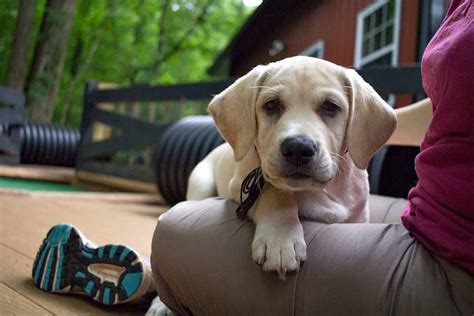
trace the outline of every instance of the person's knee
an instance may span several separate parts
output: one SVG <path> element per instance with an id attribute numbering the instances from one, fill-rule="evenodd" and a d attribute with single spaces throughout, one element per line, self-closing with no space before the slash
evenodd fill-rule
<path id="1" fill-rule="evenodd" d="M 232 261 L 244 258 L 253 265 L 249 251 L 249 244 L 253 235 L 254 227 L 253 223 L 249 220 L 243 222 L 237 218 L 235 212 L 236 204 L 229 200 L 215 199 L 208 199 L 203 201 L 193 201 L 180 203 L 172 208 L 160 217 L 156 227 L 152 243 L 152 266 L 157 292 L 164 303 L 173 309 L 185 313 L 185 306 L 187 301 L 199 286 L 204 286 L 200 291 L 206 291 L 210 288 L 217 289 L 222 282 L 222 276 L 229 275 L 235 270 L 239 269 L 238 264 Z"/>

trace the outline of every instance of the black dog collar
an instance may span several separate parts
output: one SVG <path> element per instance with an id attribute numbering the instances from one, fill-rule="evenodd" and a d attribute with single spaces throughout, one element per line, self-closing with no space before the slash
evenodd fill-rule
<path id="1" fill-rule="evenodd" d="M 240 198 L 240 204 L 236 211 L 237 217 L 241 220 L 245 219 L 249 211 L 255 203 L 257 199 L 261 193 L 265 184 L 265 179 L 264 179 L 261 167 L 258 167 L 248 174 L 242 183 L 241 187 Z M 245 193 L 247 196 L 244 201 L 243 197 Z"/>

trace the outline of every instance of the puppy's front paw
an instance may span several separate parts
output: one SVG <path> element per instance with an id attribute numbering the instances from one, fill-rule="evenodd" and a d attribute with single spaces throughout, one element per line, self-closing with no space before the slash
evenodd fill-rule
<path id="1" fill-rule="evenodd" d="M 252 246 L 252 252 L 253 260 L 259 264 L 263 264 L 263 271 L 276 271 L 283 280 L 287 271 L 294 271 L 298 269 L 301 262 L 306 260 L 306 244 L 304 238 L 303 230 L 300 222 L 289 225 L 274 225 L 277 223 L 258 223 Z"/>

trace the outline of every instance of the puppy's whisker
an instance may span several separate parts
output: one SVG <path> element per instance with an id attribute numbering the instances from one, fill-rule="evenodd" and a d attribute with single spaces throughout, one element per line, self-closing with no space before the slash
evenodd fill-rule
<path id="1" fill-rule="evenodd" d="M 338 168 L 341 157 L 336 155 L 333 155 L 331 152 L 330 154 L 332 159 L 331 160 L 332 164 Z"/>
<path id="2" fill-rule="evenodd" d="M 334 152 L 330 152 L 331 155 L 337 157 L 344 159 L 346 158 L 344 156 Z"/>
<path id="3" fill-rule="evenodd" d="M 270 90 L 274 92 L 278 92 L 277 89 L 267 86 L 253 86 L 249 88 L 253 89 L 258 88 L 266 89 Z"/>
<path id="4" fill-rule="evenodd" d="M 337 175 L 342 172 L 341 167 L 340 169 L 340 165 L 339 163 L 335 163 L 334 160 L 332 163 L 334 167 L 336 170 L 336 175 Z"/>
<path id="5" fill-rule="evenodd" d="M 342 172 L 344 168 L 344 165 L 340 163 L 342 161 L 340 160 L 346 161 L 346 157 L 334 152 L 330 152 L 331 157 L 334 159 L 332 162 L 337 172 L 338 173 Z"/>
<path id="6" fill-rule="evenodd" d="M 341 159 L 343 159 L 341 160 L 346 161 L 346 157 L 336 153 L 332 152 L 330 152 L 331 157 L 332 157 L 336 160 L 337 160 L 338 165 L 340 161 Z"/>
<path id="7" fill-rule="evenodd" d="M 271 76 L 271 78 L 276 80 L 279 84 L 279 85 L 283 85 L 279 79 L 276 75 L 277 74 L 272 74 L 267 70 L 265 70 L 265 73 L 270 76 Z"/>

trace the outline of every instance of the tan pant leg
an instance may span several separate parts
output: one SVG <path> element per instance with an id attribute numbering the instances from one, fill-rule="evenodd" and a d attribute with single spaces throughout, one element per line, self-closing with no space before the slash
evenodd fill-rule
<path id="1" fill-rule="evenodd" d="M 473 314 L 474 308 L 473 296 L 474 290 L 473 277 L 464 271 L 433 257 L 399 224 L 336 224 L 330 225 L 312 222 L 303 222 L 308 258 L 299 271 L 288 275 L 285 281 L 279 280 L 276 274 L 266 273 L 251 259 L 251 245 L 255 225 L 249 220 L 240 222 L 234 213 L 236 205 L 229 200 L 209 199 L 204 201 L 181 203 L 162 216 L 155 232 L 152 248 L 152 259 L 156 285 L 161 299 L 173 310 L 181 314 L 210 315 L 316 315 L 347 315 L 421 314 L 440 315 Z"/>

